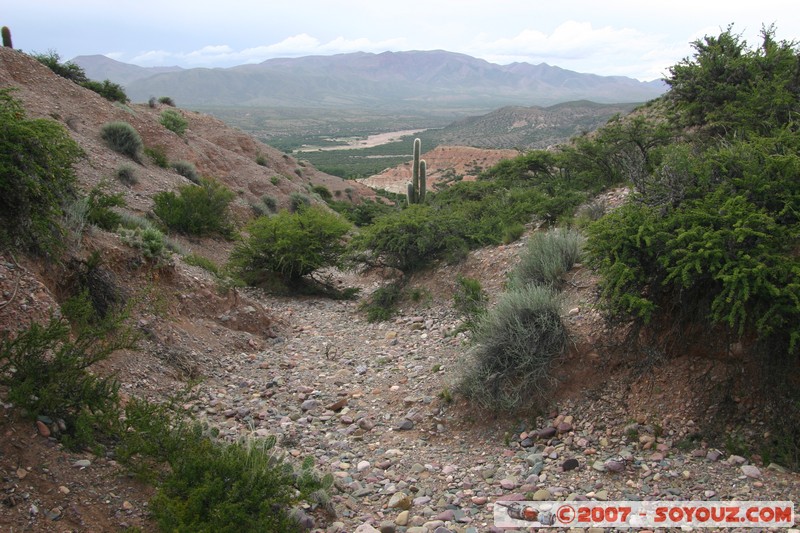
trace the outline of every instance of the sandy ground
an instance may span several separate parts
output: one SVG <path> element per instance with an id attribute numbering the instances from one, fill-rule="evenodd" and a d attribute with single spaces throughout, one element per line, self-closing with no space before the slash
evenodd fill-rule
<path id="1" fill-rule="evenodd" d="M 414 130 L 403 130 L 370 135 L 366 139 L 354 138 L 344 138 L 340 140 L 348 144 L 343 146 L 320 147 L 308 146 L 295 151 L 299 152 L 326 151 L 341 150 L 348 150 L 369 148 L 386 144 L 400 140 L 402 137 L 415 134 L 424 131 L 424 129 L 418 129 Z"/>

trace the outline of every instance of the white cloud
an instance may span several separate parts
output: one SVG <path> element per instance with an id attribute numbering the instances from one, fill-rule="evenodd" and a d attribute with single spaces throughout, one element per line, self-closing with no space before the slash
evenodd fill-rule
<path id="1" fill-rule="evenodd" d="M 492 62 L 504 64 L 513 62 L 546 63 L 568 69 L 605 75 L 621 75 L 647 79 L 661 78 L 671 64 L 688 53 L 689 49 L 685 40 L 678 44 L 670 42 L 665 35 L 644 32 L 629 28 L 615 28 L 611 26 L 593 27 L 591 23 L 570 20 L 564 22 L 548 33 L 532 29 L 526 29 L 509 38 L 492 39 L 485 34 L 480 35 L 469 46 L 468 53 Z"/>
<path id="2" fill-rule="evenodd" d="M 129 61 L 145 66 L 166 65 L 176 63 L 187 64 L 193 66 L 228 66 L 247 63 L 257 63 L 274 57 L 296 57 L 310 55 L 326 55 L 359 51 L 372 52 L 379 52 L 391 49 L 396 50 L 401 49 L 405 44 L 403 39 L 391 39 L 379 41 L 372 41 L 366 38 L 348 39 L 340 36 L 327 42 L 321 42 L 318 38 L 302 33 L 287 38 L 277 43 L 237 50 L 228 45 L 211 45 L 189 52 L 170 52 L 159 50 L 141 52 Z"/>

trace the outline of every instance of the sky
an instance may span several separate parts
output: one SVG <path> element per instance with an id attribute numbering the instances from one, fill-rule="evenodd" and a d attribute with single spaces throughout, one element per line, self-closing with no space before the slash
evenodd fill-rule
<path id="1" fill-rule="evenodd" d="M 724 2 L 701 0 L 547 0 L 281 0 L 232 0 L 211 2 L 203 0 L 3 0 L 0 10 L 0 25 L 9 26 L 15 48 L 30 52 L 56 51 L 64 61 L 80 55 L 102 54 L 119 61 L 143 66 L 224 67 L 260 62 L 271 58 L 344 53 L 416 50 L 444 50 L 463 53 L 502 65 L 514 62 L 545 63 L 580 72 L 604 75 L 621 75 L 647 81 L 668 76 L 669 67 L 692 54 L 691 42 L 706 35 L 717 35 L 730 25 L 752 46 L 757 46 L 762 26 L 775 25 L 778 40 L 800 40 L 800 6 L 797 0 L 731 0 Z"/>

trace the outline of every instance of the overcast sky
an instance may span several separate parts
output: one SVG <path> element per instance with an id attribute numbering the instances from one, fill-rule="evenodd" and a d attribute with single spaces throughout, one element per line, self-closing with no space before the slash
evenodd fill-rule
<path id="1" fill-rule="evenodd" d="M 120 61 L 144 66 L 223 67 L 262 61 L 271 58 L 364 51 L 370 52 L 441 49 L 463 53 L 501 64 L 522 61 L 537 64 L 543 62 L 576 71 L 607 75 L 624 75 L 648 81 L 664 76 L 671 65 L 691 54 L 690 42 L 705 35 L 716 35 L 730 24 L 752 45 L 757 44 L 761 26 L 775 23 L 778 39 L 800 40 L 800 2 L 794 0 L 709 1 L 705 0 L 549 0 L 545 2 L 537 0 L 232 0 L 211 2 L 202 0 L 6 0 L 0 14 L 0 25 L 10 26 L 15 47 L 28 52 L 57 51 L 64 60 L 80 55 L 103 54 Z"/>

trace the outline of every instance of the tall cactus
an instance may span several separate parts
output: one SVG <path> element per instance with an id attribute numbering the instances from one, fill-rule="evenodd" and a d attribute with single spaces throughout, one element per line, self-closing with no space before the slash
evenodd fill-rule
<path id="1" fill-rule="evenodd" d="M 413 146 L 412 182 L 407 185 L 407 195 L 409 204 L 419 204 L 424 203 L 426 192 L 426 162 L 420 159 L 421 145 L 421 139 L 415 138 Z"/>
<path id="2" fill-rule="evenodd" d="M 2 41 L 3 47 L 13 48 L 10 29 L 6 26 L 3 26 L 1 31 L 2 35 Z"/>

